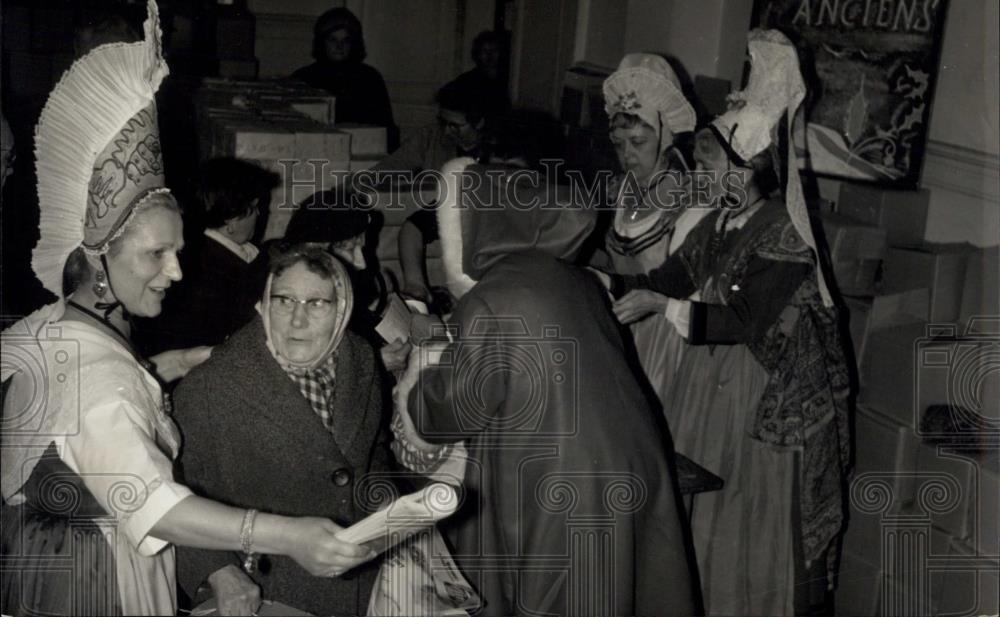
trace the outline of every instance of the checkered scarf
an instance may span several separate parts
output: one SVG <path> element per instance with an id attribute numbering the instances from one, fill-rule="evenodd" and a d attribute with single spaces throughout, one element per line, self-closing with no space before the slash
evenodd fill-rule
<path id="1" fill-rule="evenodd" d="M 328 430 L 333 431 L 332 420 L 332 406 L 335 383 L 335 353 L 331 352 L 324 363 L 315 369 L 301 373 L 286 371 L 288 375 L 298 386 L 301 392 Z"/>

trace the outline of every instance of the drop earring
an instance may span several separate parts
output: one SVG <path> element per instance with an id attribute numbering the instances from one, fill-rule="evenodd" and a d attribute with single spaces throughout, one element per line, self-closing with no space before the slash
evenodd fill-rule
<path id="1" fill-rule="evenodd" d="M 92 286 L 92 290 L 98 298 L 103 298 L 108 291 L 108 287 L 106 274 L 103 270 L 97 270 L 95 274 L 95 281 Z"/>

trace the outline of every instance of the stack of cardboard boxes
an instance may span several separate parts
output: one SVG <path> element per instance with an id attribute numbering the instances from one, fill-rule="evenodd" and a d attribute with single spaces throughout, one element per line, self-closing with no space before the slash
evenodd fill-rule
<path id="1" fill-rule="evenodd" d="M 387 135 L 385 127 L 335 122 L 335 98 L 322 91 L 311 89 L 295 82 L 216 79 L 206 79 L 198 95 L 197 102 L 201 159 L 230 155 L 252 161 L 282 176 L 282 183 L 272 194 L 265 239 L 281 237 L 296 207 L 315 192 L 333 188 L 351 173 L 369 169 L 387 154 Z M 419 185 L 403 182 L 383 183 L 357 183 L 379 226 L 377 255 L 382 268 L 401 278 L 397 242 L 399 231 L 406 218 L 422 207 L 431 207 L 437 199 L 436 185 L 426 183 Z M 427 250 L 428 274 L 432 286 L 444 282 L 439 243 L 433 243 Z"/>
<path id="2" fill-rule="evenodd" d="M 206 79 L 197 96 L 200 148 L 200 158 L 205 159 L 222 156 L 233 156 L 254 162 L 281 175 L 282 183 L 272 195 L 270 217 L 265 238 L 281 237 L 296 206 L 315 192 L 332 188 L 352 170 L 352 163 L 370 166 L 386 153 L 386 129 L 382 127 L 351 125 L 342 127 L 335 123 L 335 99 L 324 92 L 294 82 Z"/>
<path id="3" fill-rule="evenodd" d="M 996 612 L 1000 531 L 997 503 L 1000 439 L 1000 298 L 998 290 L 1000 247 L 980 249 L 966 245 L 926 243 L 929 194 L 925 191 L 898 191 L 845 183 L 841 188 L 836 217 L 823 217 L 835 276 L 848 308 L 860 383 L 855 429 L 855 478 L 851 493 L 851 519 L 844 545 L 838 606 L 851 614 L 876 614 L 894 611 L 906 601 L 916 614 Z M 885 490 L 885 507 L 874 508 L 861 485 L 876 482 Z M 902 569 L 889 552 L 894 546 L 912 557 Z M 884 245 L 880 257 L 875 249 L 875 235 L 883 233 Z M 954 593 L 958 588 L 976 592 L 959 597 Z M 969 563 L 966 571 L 955 570 L 961 562 Z"/>

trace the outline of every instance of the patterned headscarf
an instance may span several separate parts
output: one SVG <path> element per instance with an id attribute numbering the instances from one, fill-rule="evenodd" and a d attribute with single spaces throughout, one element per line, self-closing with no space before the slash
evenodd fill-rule
<path id="1" fill-rule="evenodd" d="M 282 356 L 274 346 L 270 319 L 271 289 L 275 276 L 274 272 L 268 277 L 263 296 L 258 308 L 262 316 L 268 350 L 293 382 L 299 387 L 300 391 L 323 422 L 325 427 L 332 432 L 332 406 L 336 374 L 336 351 L 342 341 L 353 307 L 353 293 L 349 276 L 345 268 L 336 257 L 318 249 L 309 249 L 294 246 L 291 251 L 301 252 L 302 256 L 317 257 L 322 259 L 327 269 L 333 273 L 334 296 L 332 317 L 335 321 L 330 338 L 321 354 L 309 364 L 298 364 Z"/>
<path id="2" fill-rule="evenodd" d="M 636 115 L 660 134 L 660 153 L 671 145 L 667 134 L 662 130 L 665 125 L 675 134 L 694 130 L 696 122 L 695 112 L 682 93 L 679 80 L 667 61 L 657 55 L 641 53 L 625 55 L 614 73 L 606 79 L 603 85 L 606 112 L 610 118 L 619 113 Z"/>

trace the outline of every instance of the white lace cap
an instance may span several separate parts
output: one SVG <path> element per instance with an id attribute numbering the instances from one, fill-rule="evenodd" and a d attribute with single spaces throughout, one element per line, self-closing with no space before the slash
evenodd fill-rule
<path id="1" fill-rule="evenodd" d="M 671 144 L 664 142 L 662 126 L 667 126 L 674 134 L 693 130 L 696 123 L 695 112 L 682 93 L 679 80 L 667 61 L 660 56 L 643 53 L 633 53 L 625 56 L 614 73 L 606 79 L 603 85 L 606 112 L 610 118 L 619 113 L 634 114 L 661 133 L 661 151 Z"/>
<path id="2" fill-rule="evenodd" d="M 798 112 L 806 90 L 795 48 L 785 35 L 778 31 L 757 29 L 749 32 L 748 47 L 751 58 L 751 68 L 746 88 L 731 96 L 731 108 L 712 122 L 737 155 L 747 161 L 770 147 L 777 136 L 776 129 L 783 116 L 787 118 L 786 186 L 785 199 L 790 218 L 800 236 L 815 253 L 816 245 L 805 202 L 794 149 L 793 130 L 795 122 L 804 120 Z M 817 281 L 824 304 L 831 307 L 833 303 L 822 270 L 817 260 L 816 269 Z"/>

